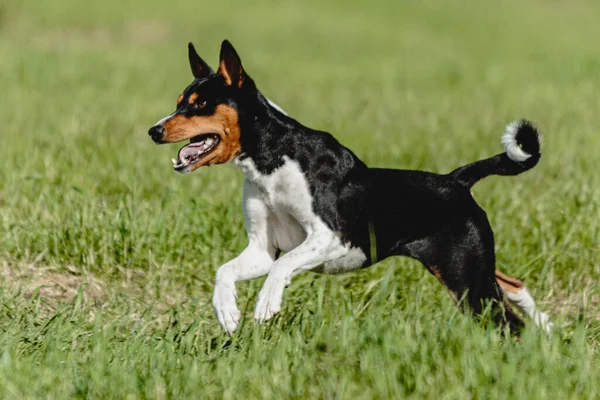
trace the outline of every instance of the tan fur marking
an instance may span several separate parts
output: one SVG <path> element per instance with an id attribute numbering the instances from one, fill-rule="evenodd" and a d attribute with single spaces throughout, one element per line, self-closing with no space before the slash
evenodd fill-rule
<path id="1" fill-rule="evenodd" d="M 225 64 L 225 60 L 221 60 L 219 64 L 218 71 L 219 74 L 223 76 L 226 85 L 231 86 L 232 84 L 232 79 L 228 72 Z"/>
<path id="2" fill-rule="evenodd" d="M 496 280 L 503 290 L 509 292 L 513 293 L 517 293 L 524 288 L 524 284 L 520 279 L 510 277 L 504 274 L 498 270 L 496 270 L 495 273 Z"/>
<path id="3" fill-rule="evenodd" d="M 237 111 L 229 106 L 221 104 L 217 106 L 213 115 L 205 116 L 193 116 L 188 118 L 181 114 L 176 115 L 164 123 L 165 134 L 163 140 L 169 143 L 173 143 L 191 139 L 197 135 L 209 133 L 218 134 L 220 141 L 216 148 L 204 159 L 193 165 L 190 172 L 202 166 L 220 164 L 228 162 L 240 154 L 241 150 L 240 137 L 241 132 L 238 123 L 238 118 Z"/>
<path id="4" fill-rule="evenodd" d="M 188 101 L 188 102 L 191 106 L 198 98 L 199 97 L 197 93 L 192 93 L 189 98 Z"/>
<path id="5" fill-rule="evenodd" d="M 450 295 L 455 302 L 458 302 L 456 295 L 446 284 L 442 277 L 438 267 L 436 266 L 438 265 L 430 265 L 432 266 L 427 266 L 428 271 L 436 277 L 440 282 L 447 290 Z"/>
<path id="6" fill-rule="evenodd" d="M 177 100 L 177 105 L 180 105 L 184 98 L 184 95 L 182 94 L 180 95 L 179 96 Z"/>
<path id="7" fill-rule="evenodd" d="M 427 267 L 428 271 L 434 275 L 437 279 L 441 280 L 441 275 L 439 271 L 439 270 L 436 265 L 432 265 Z"/>
<path id="8" fill-rule="evenodd" d="M 233 85 L 233 78 L 229 73 L 226 66 L 225 60 L 221 60 L 221 61 L 218 68 L 218 73 L 223 76 L 226 85 L 230 86 Z M 237 82 L 235 82 L 236 86 L 240 87 L 241 88 L 243 84 L 244 80 L 243 75 L 243 69 L 241 65 L 240 64 L 239 73 L 239 77 Z"/>

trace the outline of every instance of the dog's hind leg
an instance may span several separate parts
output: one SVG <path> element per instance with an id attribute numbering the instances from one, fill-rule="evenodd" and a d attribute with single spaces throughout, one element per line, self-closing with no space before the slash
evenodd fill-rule
<path id="1" fill-rule="evenodd" d="M 510 277 L 496 269 L 495 276 L 497 282 L 505 293 L 507 299 L 520 311 L 533 320 L 535 324 L 543 330 L 546 334 L 550 334 L 552 329 L 552 325 L 547 314 L 539 311 L 536 306 L 535 302 L 522 281 L 516 278 Z"/>
<path id="2" fill-rule="evenodd" d="M 439 280 L 447 289 L 463 311 L 469 310 L 476 315 L 481 315 L 486 304 L 491 304 L 493 321 L 499 325 L 508 325 L 511 331 L 517 335 L 524 325 L 523 321 L 512 309 L 509 303 L 505 301 L 502 290 L 496 280 L 495 271 L 495 259 L 493 234 L 483 210 L 460 223 L 453 226 L 450 234 L 445 233 L 421 240 L 402 246 L 400 253 L 420 260 Z"/>
<path id="3" fill-rule="evenodd" d="M 464 253 L 464 249 L 458 249 L 451 257 L 451 262 L 436 269 L 439 280 L 444 284 L 463 310 L 469 310 L 476 315 L 481 315 L 488 302 L 492 309 L 492 318 L 495 323 L 500 326 L 508 325 L 512 334 L 518 335 L 524 324 L 522 320 L 504 300 L 501 289 L 494 277 L 494 266 L 479 257 Z"/>

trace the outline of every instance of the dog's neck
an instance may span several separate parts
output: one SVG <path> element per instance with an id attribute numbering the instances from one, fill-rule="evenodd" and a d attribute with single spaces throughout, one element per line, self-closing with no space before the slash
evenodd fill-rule
<path id="1" fill-rule="evenodd" d="M 293 135 L 302 134 L 303 131 L 308 129 L 289 116 L 278 106 L 271 102 L 258 91 L 256 91 L 256 97 L 239 112 L 241 133 L 242 151 L 235 164 L 239 167 L 244 159 L 246 164 L 251 163 L 263 174 L 269 174 L 284 163 L 284 156 L 292 157 L 284 143 Z"/>
<path id="2" fill-rule="evenodd" d="M 252 130 L 256 132 L 270 133 L 274 134 L 305 128 L 290 116 L 280 107 L 268 99 L 258 91 L 256 93 L 256 101 L 253 105 L 251 114 L 252 120 Z"/>

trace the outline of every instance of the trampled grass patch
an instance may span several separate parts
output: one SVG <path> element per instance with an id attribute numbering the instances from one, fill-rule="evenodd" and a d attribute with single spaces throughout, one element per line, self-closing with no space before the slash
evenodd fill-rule
<path id="1" fill-rule="evenodd" d="M 476 398 L 598 398 L 600 325 L 600 182 L 596 171 L 599 160 L 600 58 L 596 45 L 598 4 L 582 0 L 567 2 L 456 2 L 260 1 L 215 3 L 146 1 L 104 2 L 9 0 L 0 5 L 0 277 L 0 393 L 2 398 Z M 215 67 L 220 41 L 230 39 L 262 91 L 306 125 L 331 132 L 370 165 L 447 172 L 462 164 L 501 152 L 499 138 L 506 123 L 523 116 L 537 122 L 544 135 L 543 159 L 534 170 L 515 178 L 493 177 L 475 186 L 474 195 L 487 212 L 496 234 L 498 266 L 509 274 L 523 278 L 543 310 L 549 312 L 558 329 L 548 341 L 530 326 L 520 345 L 483 321 L 479 324 L 460 314 L 443 288 L 416 261 L 390 258 L 371 268 L 341 276 L 301 275 L 285 293 L 282 313 L 264 327 L 255 326 L 251 313 L 262 281 L 238 284 L 239 304 L 245 315 L 240 331 L 230 339 L 221 333 L 210 307 L 214 271 L 247 245 L 240 208 L 242 175 L 231 166 L 204 169 L 185 177 L 172 172 L 170 161 L 178 146 L 154 146 L 145 132 L 157 120 L 173 110 L 177 96 L 190 79 L 185 46 L 191 39 L 202 56 Z"/>

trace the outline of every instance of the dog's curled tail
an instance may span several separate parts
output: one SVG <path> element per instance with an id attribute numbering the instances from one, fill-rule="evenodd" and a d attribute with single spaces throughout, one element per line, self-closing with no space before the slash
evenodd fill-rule
<path id="1" fill-rule="evenodd" d="M 538 162 L 541 157 L 540 148 L 540 140 L 538 132 L 535 126 L 529 121 L 524 119 L 510 123 L 507 127 L 502 137 L 502 142 L 506 151 L 493 157 L 468 164 L 457 169 L 450 173 L 450 175 L 464 185 L 470 188 L 480 180 L 490 175 L 517 175 L 534 167 Z"/>

